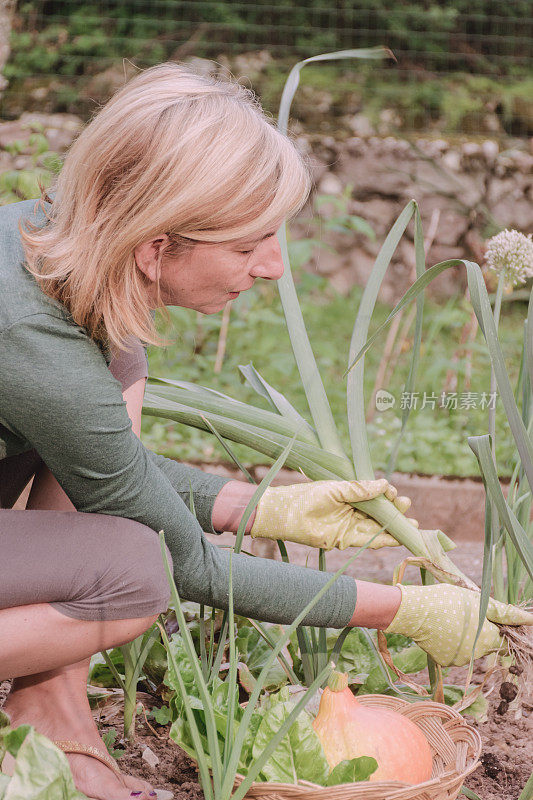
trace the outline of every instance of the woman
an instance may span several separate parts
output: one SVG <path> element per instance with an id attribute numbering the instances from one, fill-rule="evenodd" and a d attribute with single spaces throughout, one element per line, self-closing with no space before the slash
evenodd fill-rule
<path id="1" fill-rule="evenodd" d="M 219 478 L 152 454 L 139 442 L 140 418 L 147 368 L 141 343 L 161 344 L 153 325 L 153 309 L 174 304 L 213 314 L 260 278 L 277 281 L 284 270 L 275 231 L 303 206 L 310 189 L 309 170 L 290 140 L 277 131 L 250 93 L 239 84 L 202 77 L 175 63 L 166 63 L 139 73 L 108 102 L 86 127 L 67 154 L 52 203 L 28 201 L 0 208 L 0 368 L 0 555 L 0 679 L 14 678 L 5 707 L 14 725 L 29 722 L 67 751 L 77 787 L 90 797 L 108 800 L 155 797 L 155 791 L 143 781 L 115 773 L 86 704 L 86 679 L 90 654 L 128 642 L 146 630 L 168 603 L 168 591 L 156 532 L 163 529 L 181 597 L 225 609 L 227 602 L 229 553 L 212 545 L 201 532 L 235 531 L 253 489 L 248 484 Z M 479 605 L 478 594 L 453 587 L 385 587 L 341 577 L 306 618 L 308 624 L 337 627 L 352 625 L 385 628 L 410 635 L 442 663 L 465 663 L 472 645 Z M 408 505 L 386 481 L 320 482 L 267 490 L 247 528 L 254 535 L 303 540 L 314 546 L 342 547 L 365 544 L 380 527 L 348 504 L 385 493 L 404 511 Z M 289 623 L 330 577 L 315 571 L 239 554 L 232 559 L 235 611 L 253 618 Z M 487 620 L 475 652 L 480 655 L 500 646 L 498 628 Z M 30 476 L 35 477 L 25 512 L 9 510 Z M 522 621 L 512 611 L 504 619 L 512 624 Z M 188 510 L 192 488 L 196 517 Z M 390 543 L 386 534 L 373 545 Z"/>

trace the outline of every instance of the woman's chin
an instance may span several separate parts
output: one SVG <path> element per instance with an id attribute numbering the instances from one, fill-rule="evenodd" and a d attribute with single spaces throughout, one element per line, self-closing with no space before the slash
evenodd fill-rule
<path id="1" fill-rule="evenodd" d="M 196 310 L 203 314 L 210 315 L 218 313 L 224 309 L 226 305 L 230 302 L 232 298 L 227 298 L 223 300 L 215 304 L 215 303 L 197 308 Z"/>

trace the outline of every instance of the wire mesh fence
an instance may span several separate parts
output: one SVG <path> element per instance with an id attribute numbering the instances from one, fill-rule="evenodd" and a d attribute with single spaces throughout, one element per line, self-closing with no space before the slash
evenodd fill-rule
<path id="1" fill-rule="evenodd" d="M 327 77 L 338 76 L 331 113 L 356 113 L 368 106 L 376 118 L 386 110 L 394 110 L 391 123 L 406 132 L 432 129 L 489 134 L 533 135 L 533 5 L 530 0 L 451 0 L 447 3 L 380 0 L 322 0 L 251 2 L 220 0 L 33 0 L 18 3 L 13 25 L 10 58 L 3 71 L 10 82 L 0 106 L 2 117 L 13 117 L 16 93 L 29 92 L 29 107 L 38 108 L 46 80 L 55 82 L 54 99 L 56 110 L 84 110 L 84 90 L 90 78 L 126 58 L 141 68 L 165 60 L 185 60 L 192 56 L 218 61 L 265 50 L 272 59 L 258 84 L 260 96 L 269 78 L 276 84 L 275 68 L 285 69 L 297 59 L 332 50 L 384 45 L 392 50 L 397 61 L 355 68 L 346 62 L 337 65 Z M 275 91 L 266 92 L 266 105 L 275 101 Z M 338 95 L 344 84 L 347 100 Z M 256 89 L 254 70 L 249 79 Z M 300 100 L 300 109 L 305 111 L 305 99 Z M 309 97 L 309 107 L 317 102 Z"/>

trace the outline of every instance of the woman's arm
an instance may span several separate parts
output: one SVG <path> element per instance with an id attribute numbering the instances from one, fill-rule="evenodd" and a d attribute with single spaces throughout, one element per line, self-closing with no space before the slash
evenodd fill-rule
<path id="1" fill-rule="evenodd" d="M 135 520 L 157 531 L 163 530 L 174 561 L 174 577 L 181 597 L 218 608 L 227 608 L 230 564 L 230 552 L 213 545 L 203 534 L 197 520 L 133 432 L 119 385 L 110 373 L 100 352 L 83 331 L 67 319 L 37 312 L 20 320 L 0 333 L 0 416 L 2 423 L 37 451 L 78 511 L 110 514 Z M 293 620 L 324 585 L 330 576 L 311 569 L 233 553 L 231 560 L 236 614 L 284 624 Z M 316 605 L 303 623 L 320 626 L 343 627 L 350 621 L 355 609 L 356 585 L 352 578 L 342 575 Z M 227 481 L 222 481 L 217 493 Z"/>
<path id="2" fill-rule="evenodd" d="M 257 487 L 243 481 L 231 480 L 223 486 L 217 495 L 212 510 L 212 525 L 215 532 L 231 532 L 236 533 L 245 509 Z M 245 533 L 250 532 L 255 516 L 255 509 L 247 522 Z"/>
<path id="3" fill-rule="evenodd" d="M 26 506 L 27 509 L 38 510 L 57 510 L 74 511 L 75 507 L 48 468 L 44 464 L 38 471 L 34 478 Z M 125 390 L 122 394 L 132 425 L 133 432 L 140 437 L 143 396 L 146 379 L 140 379 Z"/>
<path id="4" fill-rule="evenodd" d="M 389 625 L 398 610 L 402 595 L 398 587 L 389 586 L 356 580 L 357 592 L 357 606 L 348 625 L 383 629 Z M 212 520 L 214 531 L 226 531 L 236 533 L 244 511 L 257 487 L 243 481 L 232 480 L 224 485 L 217 496 L 212 510 Z M 140 430 L 145 381 L 139 380 L 123 393 L 134 432 L 140 437 Z M 244 531 L 249 534 L 255 515 L 253 511 Z"/>

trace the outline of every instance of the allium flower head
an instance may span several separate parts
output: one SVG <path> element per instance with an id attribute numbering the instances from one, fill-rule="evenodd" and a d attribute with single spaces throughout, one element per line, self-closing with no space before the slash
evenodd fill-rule
<path id="1" fill-rule="evenodd" d="M 488 267 L 499 274 L 503 273 L 505 277 L 505 283 L 512 285 L 524 283 L 528 277 L 533 276 L 533 243 L 531 234 L 527 235 L 517 231 L 507 229 L 488 240 L 485 256 L 485 260 Z"/>

